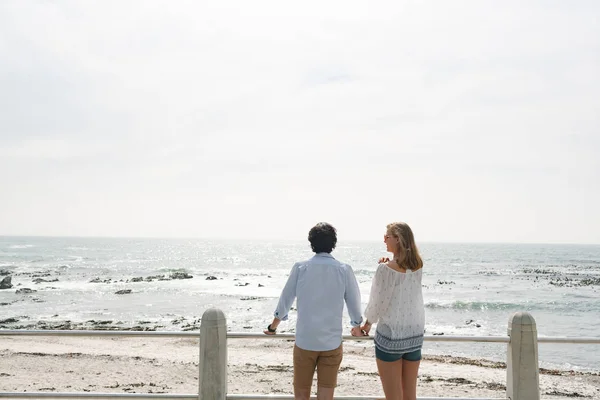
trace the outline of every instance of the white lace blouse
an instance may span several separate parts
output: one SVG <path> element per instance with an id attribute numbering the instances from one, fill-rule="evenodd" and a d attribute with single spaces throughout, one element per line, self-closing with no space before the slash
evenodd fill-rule
<path id="1" fill-rule="evenodd" d="M 394 354 L 402 354 L 418 350 L 422 348 L 425 325 L 425 313 L 422 292 L 422 268 L 414 272 L 408 269 L 405 273 L 393 270 L 383 262 L 378 268 L 373 279 L 369 302 L 364 313 L 370 323 L 378 323 L 374 340 L 377 347 L 386 352 Z"/>

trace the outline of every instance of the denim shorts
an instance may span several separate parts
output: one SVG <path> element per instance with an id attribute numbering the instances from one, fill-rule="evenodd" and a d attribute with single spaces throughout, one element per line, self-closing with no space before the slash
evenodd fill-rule
<path id="1" fill-rule="evenodd" d="M 375 352 L 376 358 L 382 361 L 387 362 L 393 362 L 402 359 L 409 361 L 420 361 L 422 358 L 421 349 L 416 350 L 408 353 L 396 354 L 388 353 L 380 349 L 376 345 Z"/>

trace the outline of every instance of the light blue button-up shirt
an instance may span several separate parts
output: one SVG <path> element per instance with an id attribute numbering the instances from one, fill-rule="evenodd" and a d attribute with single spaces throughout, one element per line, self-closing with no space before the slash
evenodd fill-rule
<path id="1" fill-rule="evenodd" d="M 310 259 L 294 264 L 287 282 L 283 290 L 274 315 L 281 320 L 287 320 L 289 311 L 296 297 L 298 314 L 296 328 L 296 345 L 302 349 L 313 351 L 326 351 L 338 348 L 341 344 L 343 331 L 342 322 L 344 303 L 346 303 L 352 326 L 357 326 L 362 323 L 360 290 L 352 269 L 349 265 L 340 262 L 328 253 L 318 253 Z"/>

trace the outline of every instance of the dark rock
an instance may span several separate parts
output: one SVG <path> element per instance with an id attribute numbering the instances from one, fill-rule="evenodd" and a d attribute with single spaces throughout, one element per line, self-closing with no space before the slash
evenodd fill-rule
<path id="1" fill-rule="evenodd" d="M 48 323 L 45 321 L 41 321 L 36 324 L 35 329 L 44 330 L 72 330 L 73 326 L 71 325 L 70 321 L 66 321 L 54 323 Z"/>
<path id="2" fill-rule="evenodd" d="M 13 323 L 19 322 L 19 320 L 15 318 L 6 318 L 8 319 L 0 320 L 0 324 L 4 324 Z"/>
<path id="3" fill-rule="evenodd" d="M 234 285 L 236 286 L 240 286 L 242 287 L 247 286 L 250 284 L 247 282 L 245 283 L 238 283 Z"/>
<path id="4" fill-rule="evenodd" d="M 39 272 L 31 275 L 32 278 L 48 277 L 52 275 L 51 274 L 50 272 Z"/>
<path id="5" fill-rule="evenodd" d="M 259 287 L 264 287 L 264 285 L 259 283 L 258 286 Z"/>
<path id="6" fill-rule="evenodd" d="M 433 335 L 438 336 L 444 335 L 444 333 L 442 332 L 438 333 L 434 332 Z"/>
<path id="7" fill-rule="evenodd" d="M 116 292 L 114 293 L 116 294 L 120 294 L 118 295 L 124 294 L 128 294 L 132 293 L 132 290 L 130 289 L 122 289 L 124 290 L 120 290 Z"/>
<path id="8" fill-rule="evenodd" d="M 144 327 L 137 325 L 139 326 L 134 326 L 130 328 L 127 328 L 121 330 L 132 331 L 156 331 L 156 327 Z"/>
<path id="9" fill-rule="evenodd" d="M 129 282 L 141 282 L 145 279 L 142 277 L 136 277 L 132 278 Z"/>
<path id="10" fill-rule="evenodd" d="M 479 328 L 482 326 L 479 324 L 474 325 L 478 328 Z"/>
<path id="11" fill-rule="evenodd" d="M 583 279 L 580 283 L 581 286 L 587 286 L 596 285 L 600 285 L 600 278 L 590 278 L 586 279 Z"/>
<path id="12" fill-rule="evenodd" d="M 257 297 L 243 297 L 239 299 L 243 301 L 252 300 L 256 300 L 259 298 Z"/>
<path id="13" fill-rule="evenodd" d="M 51 280 L 47 280 L 42 278 L 37 278 L 33 280 L 34 281 L 32 282 L 37 284 L 42 283 L 57 282 L 60 281 L 56 278 Z"/>
<path id="14" fill-rule="evenodd" d="M 144 279 L 148 282 L 154 281 L 152 280 L 168 280 L 165 277 L 165 275 L 157 275 L 153 276 L 149 276 Z"/>
<path id="15" fill-rule="evenodd" d="M 556 390 L 552 390 L 554 391 L 549 391 L 545 392 L 545 394 L 555 396 L 574 397 L 590 397 L 585 395 L 578 392 L 568 392 Z"/>
<path id="16" fill-rule="evenodd" d="M 33 290 L 29 288 L 23 288 L 16 290 L 15 294 L 28 294 L 38 292 L 35 290 Z"/>
<path id="17" fill-rule="evenodd" d="M 461 378 L 452 378 L 444 379 L 444 381 L 452 383 L 461 384 L 473 384 L 474 382 L 464 378 L 460 377 Z"/>
<path id="18" fill-rule="evenodd" d="M 189 324 L 185 326 L 184 327 L 183 325 L 181 330 L 184 331 L 199 330 L 200 328 L 200 326 L 195 324 Z"/>
<path id="19" fill-rule="evenodd" d="M 12 282 L 11 284 L 12 277 L 10 276 L 6 276 L 6 277 L 1 280 L 3 281 L 0 281 L 0 289 L 9 289 L 13 287 Z"/>
<path id="20" fill-rule="evenodd" d="M 89 281 L 89 283 L 110 283 L 111 281 L 111 279 L 110 278 L 102 280 L 101 278 L 97 277 Z"/>
<path id="21" fill-rule="evenodd" d="M 193 278 L 193 276 L 185 272 L 176 272 L 171 274 L 171 279 L 189 279 Z"/>
<path id="22" fill-rule="evenodd" d="M 217 277 L 213 276 L 209 276 L 205 279 L 208 280 L 217 280 Z"/>
<path id="23" fill-rule="evenodd" d="M 12 274 L 11 273 L 11 271 L 4 269 L 0 269 L 0 276 L 4 276 Z"/>
<path id="24" fill-rule="evenodd" d="M 470 319 L 465 322 L 467 326 L 468 325 L 469 325 L 475 321 L 471 319 Z"/>

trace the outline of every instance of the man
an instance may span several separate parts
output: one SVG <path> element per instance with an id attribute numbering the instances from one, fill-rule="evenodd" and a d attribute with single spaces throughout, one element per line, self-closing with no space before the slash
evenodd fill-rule
<path id="1" fill-rule="evenodd" d="M 346 303 L 352 326 L 352 336 L 362 336 L 360 325 L 362 321 L 360 292 L 353 270 L 349 265 L 339 262 L 330 254 L 337 244 L 336 228 L 327 223 L 319 223 L 309 231 L 308 239 L 315 255 L 308 260 L 294 264 L 287 282 L 283 290 L 276 309 L 273 321 L 263 333 L 274 335 L 281 320 L 288 320 L 288 312 L 297 297 L 297 319 L 295 341 L 293 356 L 294 364 L 294 392 L 296 400 L 309 400 L 315 367 L 318 381 L 317 396 L 318 400 L 332 400 L 337 382 L 337 374 L 343 357 L 342 338 L 342 321 L 344 302 Z"/>

